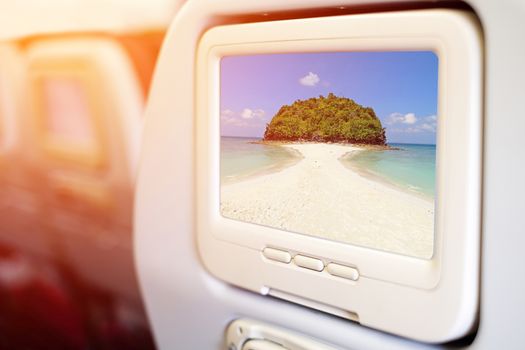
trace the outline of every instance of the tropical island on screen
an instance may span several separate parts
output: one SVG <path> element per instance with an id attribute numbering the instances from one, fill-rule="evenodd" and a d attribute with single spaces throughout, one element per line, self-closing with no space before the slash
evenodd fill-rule
<path id="1" fill-rule="evenodd" d="M 274 103 L 265 109 L 244 109 L 237 113 L 232 109 L 223 108 L 221 114 L 221 183 L 220 204 L 221 214 L 228 218 L 322 238 L 422 258 L 431 258 L 433 251 L 434 221 L 435 144 L 435 115 L 419 117 L 412 113 L 390 113 L 381 119 L 374 108 L 360 104 L 354 99 L 331 92 L 336 79 L 332 77 L 332 83 L 324 87 L 326 93 L 278 105 Z M 263 101 L 265 95 L 275 96 L 277 90 L 268 85 L 267 89 L 259 85 L 245 100 Z M 302 86 L 311 87 L 322 83 L 319 74 L 310 72 L 299 81 Z M 235 91 L 226 73 L 225 83 L 221 87 L 221 107 L 229 106 L 227 89 Z M 433 143 L 403 142 L 389 142 L 389 134 L 394 138 L 404 137 L 409 141 L 415 137 L 430 137 Z M 223 78 L 229 67 L 223 64 Z M 269 116 L 265 113 L 272 108 L 276 111 Z M 262 59 L 254 59 L 259 68 Z M 270 68 L 277 67 L 274 61 Z"/>
<path id="2" fill-rule="evenodd" d="M 267 126 L 262 140 L 269 141 L 299 141 L 348 143 L 368 145 L 386 145 L 385 131 L 372 108 L 362 106 L 348 98 L 338 97 L 330 92 L 327 97 L 321 96 L 302 101 L 297 101 L 290 105 L 283 105 Z"/>

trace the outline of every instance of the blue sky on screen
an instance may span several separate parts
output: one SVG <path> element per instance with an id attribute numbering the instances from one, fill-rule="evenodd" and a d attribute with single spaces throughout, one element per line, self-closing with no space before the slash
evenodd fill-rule
<path id="1" fill-rule="evenodd" d="M 282 105 L 291 104 L 296 100 L 326 95 L 331 92 L 340 97 L 347 97 L 366 107 L 372 107 L 387 131 L 387 143 L 406 143 L 435 144 L 438 88 L 438 58 L 433 52 L 334 52 L 324 53 L 277 54 L 224 57 L 221 62 L 221 136 L 251 137 L 261 138 L 266 126 Z"/>

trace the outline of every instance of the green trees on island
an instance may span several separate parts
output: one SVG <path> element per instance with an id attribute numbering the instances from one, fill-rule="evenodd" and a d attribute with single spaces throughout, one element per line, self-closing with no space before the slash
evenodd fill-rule
<path id="1" fill-rule="evenodd" d="M 292 105 L 283 105 L 267 126 L 262 140 L 269 141 L 304 141 L 327 142 L 340 142 L 362 144 L 385 145 L 386 141 L 385 130 L 382 126 L 373 109 L 369 107 L 363 107 L 351 99 L 337 96 L 330 92 L 327 97 L 321 96 L 304 100 L 295 101 Z"/>

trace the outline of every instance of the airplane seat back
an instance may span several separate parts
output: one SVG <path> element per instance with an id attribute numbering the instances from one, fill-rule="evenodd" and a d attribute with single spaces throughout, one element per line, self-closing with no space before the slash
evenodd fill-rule
<path id="1" fill-rule="evenodd" d="M 1 43 L 0 46 L 0 170 L 0 190 L 6 191 L 5 183 L 10 159 L 8 158 L 13 152 L 16 142 L 16 114 L 19 107 L 17 103 L 17 93 L 18 85 L 21 81 L 21 76 L 16 77 L 16 71 L 20 72 L 21 57 L 16 48 L 7 43 Z M 0 208 L 4 208 L 5 204 L 6 196 L 1 196 L 2 205 Z"/>
<path id="2" fill-rule="evenodd" d="M 16 116 L 20 109 L 19 101 L 21 84 L 23 79 L 23 57 L 17 48 L 10 43 L 2 42 L 0 45 L 0 113 L 1 117 L 0 126 L 0 153 L 4 158 L 11 153 L 17 142 L 16 131 Z"/>
<path id="3" fill-rule="evenodd" d="M 35 186 L 35 179 L 31 173 L 25 170 L 31 161 L 31 147 L 27 147 L 26 141 L 23 136 L 26 126 L 22 122 L 27 111 L 26 86 L 26 60 L 23 52 L 14 42 L 5 42 L 0 45 L 0 219 L 2 223 L 2 232 L 0 239 L 2 243 L 46 255 L 50 254 L 50 250 L 45 238 L 38 234 L 40 227 L 38 213 L 41 207 L 40 194 L 41 189 Z"/>
<path id="4" fill-rule="evenodd" d="M 134 235 L 138 274 L 151 323 L 160 348 L 215 349 L 229 348 L 225 338 L 225 328 L 239 319 L 249 318 L 348 349 L 467 349 L 522 348 L 525 338 L 522 328 L 525 287 L 521 259 L 525 242 L 522 224 L 525 169 L 524 158 L 514 154 L 521 149 L 525 119 L 521 118 L 525 52 L 523 41 L 525 9 L 521 0 L 469 0 L 449 4 L 475 12 L 483 32 L 483 70 L 484 74 L 482 104 L 483 136 L 481 203 L 479 278 L 479 323 L 472 334 L 455 342 L 435 344 L 420 342 L 381 332 L 352 322 L 269 296 L 266 285 L 256 294 L 223 282 L 211 274 L 203 264 L 203 258 L 198 248 L 195 189 L 198 173 L 195 136 L 196 122 L 196 53 L 203 33 L 215 26 L 242 23 L 275 21 L 321 16 L 338 11 L 343 14 L 351 15 L 377 11 L 389 11 L 398 6 L 407 11 L 419 6 L 442 7 L 444 2 L 396 2 L 387 0 L 359 1 L 312 0 L 297 2 L 284 2 L 279 0 L 238 2 L 234 1 L 197 0 L 187 2 L 172 22 L 162 50 L 146 111 L 146 121 L 136 196 Z M 236 264 L 235 256 L 217 256 L 228 263 L 237 273 L 240 280 L 262 273 L 248 265 Z M 434 314 L 421 313 L 421 327 L 426 327 L 426 318 L 436 318 Z M 215 94 L 209 103 L 218 106 L 219 102 Z M 367 27 L 374 28 L 376 23 L 368 20 Z M 403 314 L 399 314 L 398 322 L 406 322 Z M 395 304 L 399 301 L 391 295 L 389 302 Z M 225 240 L 222 245 L 227 248 L 232 244 Z M 323 290 L 311 283 L 312 290 Z M 379 312 L 383 305 L 373 305 Z"/>
<path id="5" fill-rule="evenodd" d="M 34 140 L 35 149 L 31 171 L 38 174 L 45 204 L 40 214 L 47 235 L 61 260 L 66 262 L 79 278 L 138 302 L 137 288 L 129 288 L 137 283 L 134 273 L 130 242 L 134 178 L 140 140 L 141 123 L 144 95 L 133 65 L 127 53 L 116 40 L 108 37 L 82 35 L 78 37 L 52 38 L 41 38 L 27 44 L 29 94 L 31 109 L 27 119 L 29 139 Z"/>

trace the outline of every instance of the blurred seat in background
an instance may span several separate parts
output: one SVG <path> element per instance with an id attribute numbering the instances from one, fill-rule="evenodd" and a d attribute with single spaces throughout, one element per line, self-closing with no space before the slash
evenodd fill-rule
<path id="1" fill-rule="evenodd" d="M 65 298 L 76 301 L 87 340 L 91 348 L 107 348 L 146 349 L 154 347 L 142 303 L 134 267 L 132 251 L 132 224 L 133 190 L 139 153 L 143 109 L 157 55 L 164 33 L 160 30 L 127 34 L 84 33 L 38 36 L 23 39 L 0 50 L 0 58 L 9 62 L 0 64 L 0 162 L 1 172 L 0 243 L 5 250 L 16 249 L 16 257 L 26 256 L 25 264 L 43 262 L 56 271 Z M 13 259 L 14 254 L 6 254 L 7 259 Z M 13 309 L 9 315 L 18 314 Z"/>
<path id="2" fill-rule="evenodd" d="M 31 171 L 38 174 L 40 184 L 45 190 L 43 194 L 42 223 L 59 257 L 79 278 L 135 299 L 139 298 L 135 280 L 131 251 L 132 190 L 140 140 L 141 116 L 143 105 L 143 93 L 131 62 L 122 47 L 112 39 L 100 38 L 76 38 L 72 39 L 42 39 L 27 46 L 29 100 L 32 109 L 29 115 L 35 154 Z"/>
<path id="3" fill-rule="evenodd" d="M 23 119 L 29 105 L 26 93 L 26 63 L 24 54 L 13 44 L 3 43 L 0 47 L 0 216 L 1 224 L 0 241 L 10 245 L 43 255 L 50 253 L 45 237 L 39 234 L 40 226 L 38 215 L 40 203 L 40 188 L 37 184 L 36 179 L 27 169 L 25 163 L 30 162 L 31 146 L 26 144 L 32 140 L 23 137 L 27 129 Z"/>

